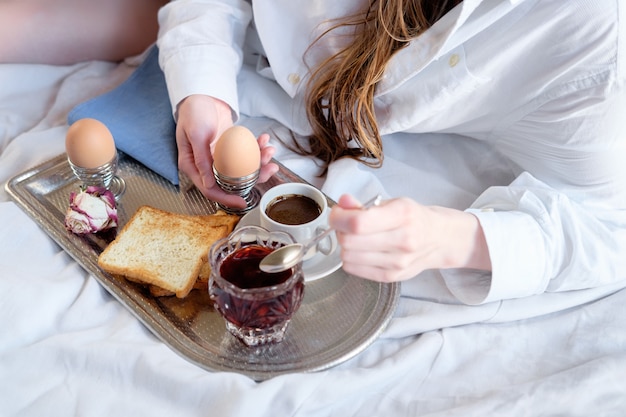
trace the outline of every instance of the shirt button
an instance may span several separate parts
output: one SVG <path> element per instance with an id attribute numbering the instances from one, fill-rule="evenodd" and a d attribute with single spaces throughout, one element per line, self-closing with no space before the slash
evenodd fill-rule
<path id="1" fill-rule="evenodd" d="M 449 65 L 450 67 L 454 67 L 459 63 L 460 59 L 459 55 L 457 54 L 452 54 L 449 59 Z"/>
<path id="2" fill-rule="evenodd" d="M 300 76 L 296 73 L 292 73 L 288 75 L 288 82 L 293 85 L 294 85 L 298 84 L 301 80 Z"/>

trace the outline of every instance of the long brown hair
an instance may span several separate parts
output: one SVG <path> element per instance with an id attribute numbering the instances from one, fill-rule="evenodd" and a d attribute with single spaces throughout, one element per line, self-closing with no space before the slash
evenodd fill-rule
<path id="1" fill-rule="evenodd" d="M 347 157 L 359 160 L 370 166 L 381 166 L 383 160 L 382 143 L 374 113 L 374 99 L 375 87 L 382 77 L 387 64 L 394 54 L 427 29 L 463 0 L 371 0 L 368 9 L 362 14 L 351 16 L 336 22 L 317 39 L 313 45 L 339 28 L 354 28 L 354 35 L 348 45 L 320 63 L 313 69 L 307 85 L 305 99 L 307 116 L 312 128 L 308 149 L 298 146 L 302 152 L 321 158 L 325 173 L 330 163 L 340 158 Z"/>

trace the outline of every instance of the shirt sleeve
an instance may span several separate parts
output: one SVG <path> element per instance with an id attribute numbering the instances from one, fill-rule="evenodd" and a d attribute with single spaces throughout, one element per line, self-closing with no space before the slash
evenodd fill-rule
<path id="1" fill-rule="evenodd" d="M 448 287 L 462 301 L 469 304 L 478 304 L 502 299 L 523 297 L 548 291 L 568 291 L 601 286 L 626 279 L 626 162 L 626 139 L 623 119 L 626 100 L 622 76 L 615 77 L 615 72 L 606 71 L 547 92 L 538 98 L 539 105 L 522 117 L 511 117 L 517 121 L 502 126 L 493 134 L 498 136 L 494 141 L 502 154 L 518 166 L 520 174 L 510 186 L 488 188 L 468 210 L 478 218 L 484 231 L 492 262 L 492 272 L 453 270 L 442 271 Z"/>
<path id="2" fill-rule="evenodd" d="M 237 86 L 237 75 L 241 68 L 243 57 L 243 45 L 247 28 L 253 16 L 249 2 L 236 0 L 221 1 L 211 0 L 177 0 L 169 3 L 160 10 L 159 15 L 160 30 L 157 45 L 159 49 L 159 62 L 165 76 L 173 112 L 175 116 L 178 104 L 186 97 L 193 94 L 203 94 L 217 98 L 229 104 L 236 119 L 239 113 Z"/>

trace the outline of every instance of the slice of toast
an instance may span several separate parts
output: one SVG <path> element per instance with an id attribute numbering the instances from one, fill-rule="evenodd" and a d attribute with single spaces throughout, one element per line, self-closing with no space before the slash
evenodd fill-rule
<path id="1" fill-rule="evenodd" d="M 230 234 L 234 229 L 240 219 L 240 216 L 228 214 L 223 211 L 219 211 L 214 214 L 201 216 L 200 217 L 209 224 L 215 226 L 225 225 L 227 228 L 226 234 Z M 202 264 L 195 283 L 192 290 L 207 291 L 211 272 L 211 267 L 207 258 Z M 149 285 L 148 288 L 151 295 L 155 297 L 165 297 L 175 295 L 174 293 L 164 289 L 155 285 Z"/>
<path id="2" fill-rule="evenodd" d="M 98 265 L 107 272 L 123 276 L 132 281 L 156 286 L 168 293 L 172 293 L 181 298 L 185 297 L 192 289 L 200 273 L 203 264 L 207 262 L 208 252 L 212 244 L 219 239 L 228 235 L 236 223 L 229 215 L 220 215 L 198 216 L 177 214 L 146 206 L 141 206 L 116 237 L 100 255 L 98 259 Z"/>

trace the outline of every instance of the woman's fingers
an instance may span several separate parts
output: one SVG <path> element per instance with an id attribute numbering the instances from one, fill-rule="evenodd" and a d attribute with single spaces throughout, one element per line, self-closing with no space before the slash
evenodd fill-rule
<path id="1" fill-rule="evenodd" d="M 339 200 L 337 205 L 331 211 L 330 223 L 335 229 L 340 246 L 344 270 L 354 275 L 373 280 L 387 282 L 409 279 L 429 266 L 432 245 L 421 237 L 428 233 L 423 226 L 426 216 L 420 205 L 408 199 L 396 199 L 385 201 L 380 205 L 363 210 L 360 202 L 349 195 L 344 195 Z"/>
<path id="2" fill-rule="evenodd" d="M 266 133 L 260 135 L 257 141 L 261 150 L 261 169 L 258 182 L 263 183 L 269 180 L 279 169 L 278 165 L 272 162 L 271 162 L 273 157 L 275 153 L 275 148 L 269 144 L 270 136 Z"/>
<path id="3" fill-rule="evenodd" d="M 232 125 L 230 109 L 225 103 L 207 96 L 195 95 L 187 98 L 179 105 L 178 112 L 179 116 L 176 133 L 176 138 L 179 155 L 178 165 L 180 170 L 185 173 L 206 198 L 234 208 L 243 208 L 247 205 L 242 197 L 226 193 L 217 184 L 213 172 L 213 166 L 212 147 L 221 133 Z M 278 170 L 278 166 L 271 162 L 276 149 L 269 145 L 270 136 L 265 133 L 260 135 L 257 139 L 261 155 L 261 165 L 258 182 L 262 183 L 268 181 Z"/>

